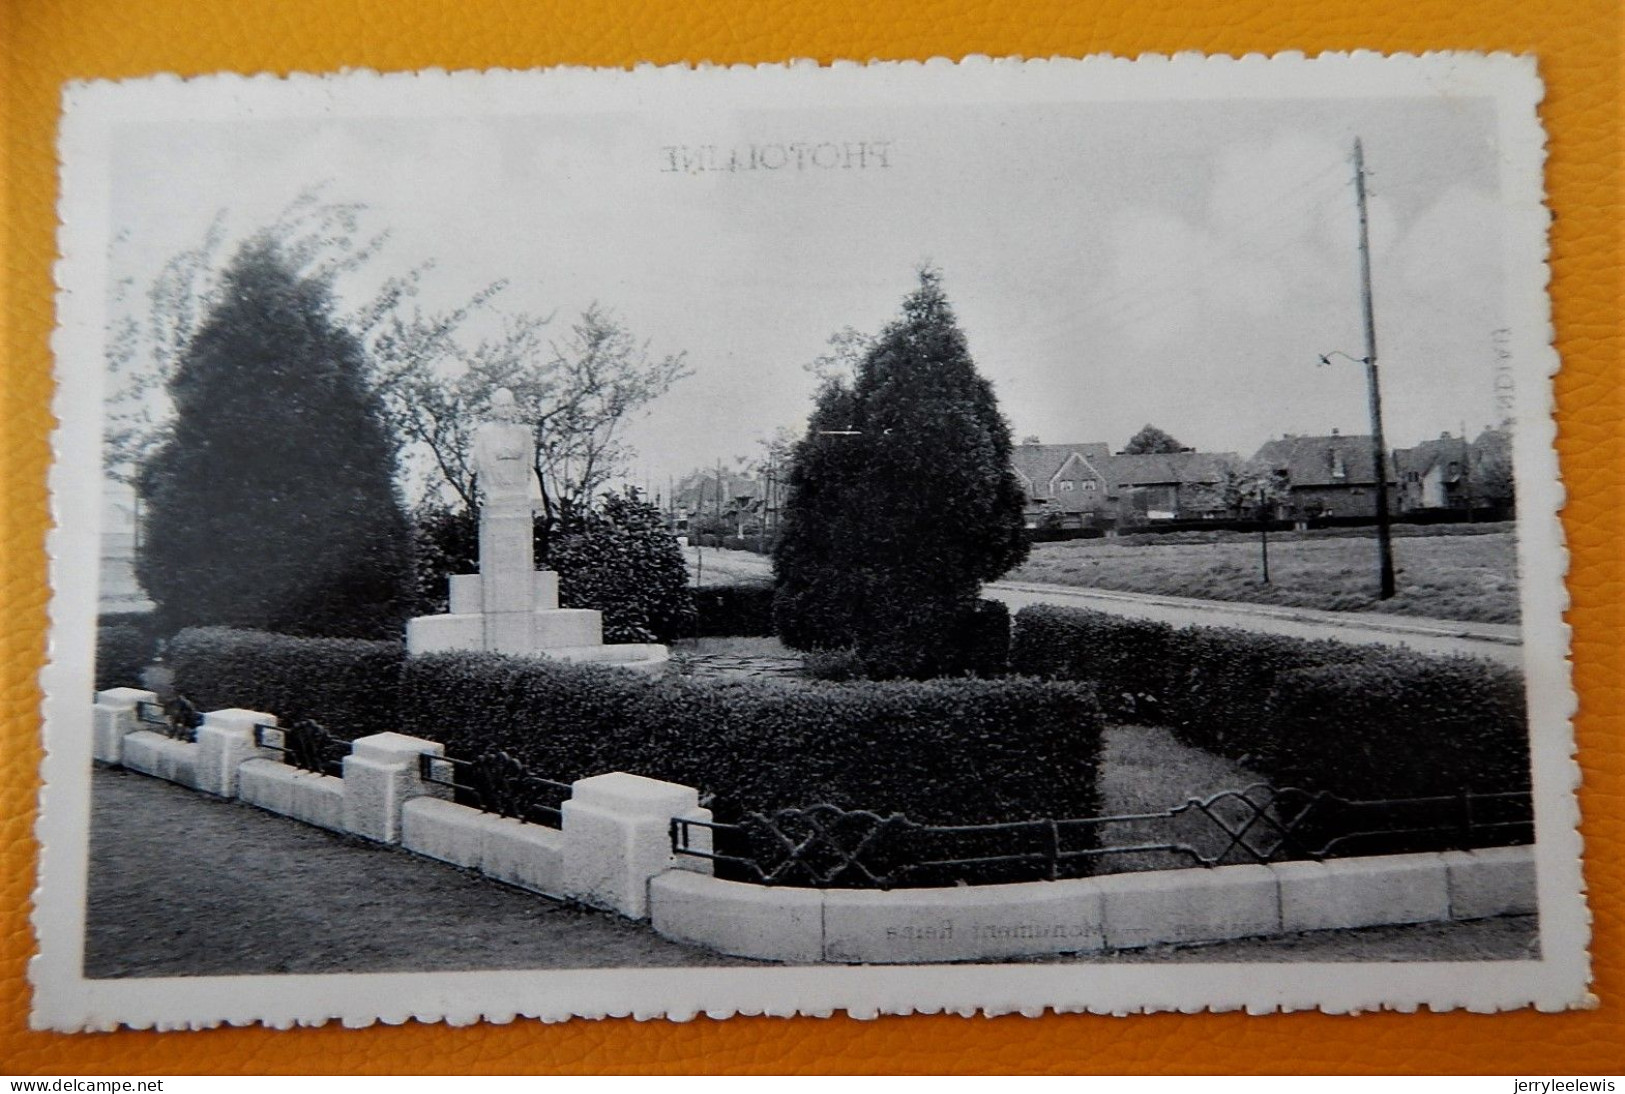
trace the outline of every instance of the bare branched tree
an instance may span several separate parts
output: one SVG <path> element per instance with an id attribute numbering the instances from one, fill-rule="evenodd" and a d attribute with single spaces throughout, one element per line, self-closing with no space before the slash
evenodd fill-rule
<path id="1" fill-rule="evenodd" d="M 495 390 L 509 388 L 537 426 L 537 463 L 547 531 L 570 525 L 633 455 L 621 439 L 626 422 L 690 373 L 683 354 L 655 357 L 609 309 L 594 303 L 558 341 L 547 337 L 553 315 L 496 312 L 493 302 L 509 282 L 495 279 L 447 310 L 426 309 L 417 303 L 421 284 L 434 263 L 424 262 L 383 280 L 360 304 L 334 317 L 364 347 L 366 374 L 393 444 L 403 492 L 422 501 L 477 507 L 477 486 L 469 454 L 474 429 L 487 414 Z M 218 304 L 231 251 L 239 245 L 222 210 L 197 246 L 173 256 L 144 288 L 131 278 L 118 285 L 107 344 L 107 365 L 114 391 L 109 403 L 104 462 L 111 476 L 129 483 L 171 434 L 173 414 L 167 392 L 169 381 L 205 317 Z M 330 200 L 320 186 L 304 192 L 250 238 L 272 242 L 295 277 L 331 285 L 368 265 L 388 243 L 388 231 L 364 231 L 366 206 Z"/>
<path id="2" fill-rule="evenodd" d="M 684 353 L 655 357 L 611 311 L 594 302 L 573 325 L 567 338 L 552 347 L 552 356 L 544 367 L 539 399 L 515 388 L 519 397 L 529 398 L 537 428 L 537 469 L 549 522 L 560 524 L 571 522 L 634 454 L 621 440 L 622 427 L 633 417 L 691 372 Z"/>

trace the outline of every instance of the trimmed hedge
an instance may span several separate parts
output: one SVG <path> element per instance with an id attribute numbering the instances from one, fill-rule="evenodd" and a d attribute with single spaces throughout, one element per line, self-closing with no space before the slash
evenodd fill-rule
<path id="1" fill-rule="evenodd" d="M 611 668 L 471 653 L 446 653 L 410 658 L 401 677 L 408 732 L 446 743 L 448 754 L 470 757 L 492 747 L 508 751 L 544 778 L 566 781 L 611 771 L 625 771 L 700 788 L 720 820 L 733 821 L 745 813 L 831 802 L 844 808 L 903 813 L 922 823 L 978 823 L 1027 818 L 1088 816 L 1098 814 L 1097 777 L 1103 721 L 1089 687 L 1025 679 L 819 684 L 671 677 L 654 680 Z"/>
<path id="2" fill-rule="evenodd" d="M 142 688 L 142 674 L 158 653 L 158 634 L 152 613 L 110 613 L 98 617 L 94 686 L 96 691 L 119 687 Z"/>
<path id="3" fill-rule="evenodd" d="M 1364 662 L 1294 669 L 1278 677 L 1265 722 L 1275 730 L 1256 744 L 1261 763 L 1284 783 L 1301 783 L 1326 776 L 1329 761 L 1334 762 L 1339 793 L 1359 798 L 1422 796 L 1466 788 L 1479 792 L 1528 791 L 1531 782 L 1525 698 L 1522 675 L 1505 667 L 1465 657 L 1426 658 L 1407 652 L 1383 649 Z"/>
<path id="4" fill-rule="evenodd" d="M 1040 605 L 1019 612 L 1012 654 L 1012 669 L 1041 677 L 1093 681 L 1110 715 L 1167 725 L 1186 743 L 1245 763 L 1281 786 L 1296 785 L 1362 799 L 1424 796 L 1470 788 L 1479 792 L 1523 791 L 1529 788 L 1528 732 L 1522 675 L 1513 669 L 1470 658 L 1429 656 L 1394 648 L 1298 639 L 1231 629 L 1171 626 L 1086 610 Z"/>
<path id="5" fill-rule="evenodd" d="M 774 636 L 773 621 L 774 586 L 770 583 L 757 582 L 697 587 L 691 591 L 697 615 L 695 636 Z"/>
<path id="6" fill-rule="evenodd" d="M 399 680 L 406 649 L 402 643 L 353 639 L 299 638 L 266 632 L 217 628 L 196 628 L 183 631 L 170 642 L 166 660 L 174 672 L 174 689 L 205 711 L 233 707 L 274 713 L 283 724 L 305 718 L 315 719 L 338 738 L 346 740 L 381 732 L 399 731 Z"/>
<path id="7" fill-rule="evenodd" d="M 946 605 L 923 598 L 913 601 L 887 600 L 884 589 L 874 598 L 880 602 L 869 611 L 873 620 L 854 646 L 863 677 L 873 680 L 909 679 L 926 680 L 948 677 L 1004 675 L 1008 667 L 1010 632 L 1009 610 L 1001 601 L 975 600 L 968 605 Z"/>

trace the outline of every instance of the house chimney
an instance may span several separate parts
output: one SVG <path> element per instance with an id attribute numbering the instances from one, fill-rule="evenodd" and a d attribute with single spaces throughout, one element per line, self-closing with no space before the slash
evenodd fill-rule
<path id="1" fill-rule="evenodd" d="M 1451 434 L 1448 430 L 1441 432 L 1440 437 L 1441 440 L 1447 440 L 1452 439 Z"/>
<path id="2" fill-rule="evenodd" d="M 1338 427 L 1333 427 L 1331 430 L 1331 436 L 1336 437 L 1340 435 Z"/>

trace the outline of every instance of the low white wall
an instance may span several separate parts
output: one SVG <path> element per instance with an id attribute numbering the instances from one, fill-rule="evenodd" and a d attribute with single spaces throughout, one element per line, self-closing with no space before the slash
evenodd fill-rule
<path id="1" fill-rule="evenodd" d="M 1312 930 L 1483 918 L 1537 910 L 1533 847 L 1132 873 L 1054 882 L 881 891 L 771 887 L 715 879 L 707 859 L 673 855 L 668 835 L 672 817 L 709 821 L 693 789 L 618 772 L 577 780 L 563 806 L 563 831 L 487 814 L 445 799 L 450 790 L 420 778 L 419 757 L 443 752 L 436 742 L 386 732 L 355 741 L 340 778 L 307 772 L 266 757 L 253 741 L 253 727 L 273 716 L 251 711 L 210 712 L 202 745 L 135 728 L 135 703 L 151 693 L 120 689 L 99 694 L 95 727 L 97 758 L 196 789 L 206 768 L 212 781 L 207 789 L 313 825 L 387 842 L 546 895 L 567 897 L 632 918 L 647 918 L 663 936 L 730 954 L 794 963 L 923 963 L 977 961 L 1253 937 Z M 695 848 L 709 849 L 709 833 L 695 831 Z"/>
<path id="2" fill-rule="evenodd" d="M 238 769 L 237 798 L 249 804 L 315 826 L 343 832 L 344 783 L 341 779 L 292 767 L 279 761 L 255 758 L 243 762 Z"/>
<path id="3" fill-rule="evenodd" d="M 137 730 L 123 736 L 121 744 L 121 763 L 125 768 L 195 789 L 197 784 L 198 745 L 146 730 Z"/>
<path id="4" fill-rule="evenodd" d="M 1537 909 L 1533 848 L 1519 847 L 1488 850 L 1132 873 L 1050 882 L 912 890 L 815 890 L 753 885 L 675 871 L 656 877 L 649 884 L 650 924 L 665 937 L 736 955 L 796 963 L 923 963 L 975 961 L 1265 936 L 1326 928 L 1383 925 L 1532 913 Z"/>
<path id="5" fill-rule="evenodd" d="M 558 830 L 505 818 L 436 798 L 422 797 L 406 802 L 402 809 L 401 847 L 419 854 L 476 871 L 497 880 L 539 893 L 556 896 L 563 893 L 564 834 Z"/>
<path id="6" fill-rule="evenodd" d="M 649 906 L 652 926 L 665 937 L 729 954 L 801 964 L 820 963 L 824 954 L 824 893 L 820 890 L 772 887 L 721 880 L 694 872 L 674 870 L 653 878 L 649 885 Z"/>

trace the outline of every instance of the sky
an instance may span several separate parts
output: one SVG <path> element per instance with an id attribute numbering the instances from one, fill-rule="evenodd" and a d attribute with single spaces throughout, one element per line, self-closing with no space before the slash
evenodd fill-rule
<path id="1" fill-rule="evenodd" d="M 611 309 L 656 355 L 684 352 L 693 372 L 628 427 L 633 479 L 659 486 L 690 469 L 755 454 L 760 438 L 804 425 L 817 380 L 804 368 L 843 327 L 876 333 L 895 315 L 922 262 L 937 265 L 972 352 L 1018 438 L 1122 445 L 1146 422 L 1199 449 L 1250 454 L 1273 435 L 1368 432 L 1364 368 L 1327 352 L 1363 357 L 1351 142 L 1362 138 L 1368 171 L 1376 326 L 1388 441 L 1395 446 L 1494 423 L 1494 331 L 1504 325 L 1495 112 L 1488 100 L 1413 97 L 774 109 L 416 119 L 368 117 L 124 124 L 112 144 L 110 277 L 145 285 L 172 253 L 196 244 L 219 212 L 235 236 L 247 235 L 315 184 L 332 200 L 364 202 L 366 228 L 391 233 L 385 249 L 338 290 L 357 301 L 381 278 L 432 259 L 423 302 L 453 305 L 497 278 L 509 281 L 493 308 L 552 315 L 561 338 L 571 317 L 595 302 Z M 687 171 L 682 163 L 749 161 L 787 158 L 778 170 Z M 865 147 L 864 155 L 826 150 L 797 168 L 787 146 Z"/>

